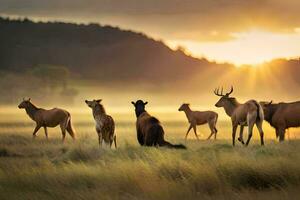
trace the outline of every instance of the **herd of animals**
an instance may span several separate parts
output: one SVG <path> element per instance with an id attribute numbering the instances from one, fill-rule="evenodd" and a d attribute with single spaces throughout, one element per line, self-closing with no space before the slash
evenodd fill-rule
<path id="1" fill-rule="evenodd" d="M 247 146 L 251 139 L 254 125 L 256 125 L 260 135 L 261 145 L 264 145 L 264 134 L 262 126 L 264 120 L 270 123 L 271 126 L 275 128 L 276 132 L 276 136 L 280 141 L 284 141 L 286 129 L 300 126 L 300 102 L 285 103 L 261 102 L 254 100 L 250 100 L 242 104 L 238 102 L 236 98 L 230 96 L 234 90 L 231 86 L 231 90 L 223 95 L 223 87 L 220 92 L 219 88 L 214 90 L 214 94 L 220 97 L 219 101 L 214 105 L 217 107 L 223 107 L 227 115 L 231 118 L 232 126 L 232 144 L 235 145 L 235 137 L 238 126 L 240 126 L 240 132 L 238 141 Z M 48 138 L 47 127 L 55 127 L 60 125 L 63 143 L 64 142 L 67 131 L 75 141 L 75 132 L 71 120 L 71 116 L 69 112 L 59 108 L 55 108 L 48 110 L 36 107 L 29 98 L 22 101 L 18 107 L 25 110 L 29 117 L 36 122 L 36 126 L 33 132 L 33 137 L 35 137 L 39 129 L 43 126 L 47 140 Z M 140 145 L 145 146 L 162 146 L 172 148 L 185 149 L 186 147 L 181 144 L 172 144 L 164 139 L 164 130 L 158 119 L 152 116 L 145 110 L 145 106 L 148 102 L 141 100 L 134 102 L 130 102 L 134 105 L 136 117 L 136 125 L 137 139 Z M 117 140 L 115 132 L 115 124 L 113 118 L 107 114 L 102 104 L 101 100 L 86 100 L 85 103 L 91 108 L 96 125 L 96 130 L 100 147 L 102 146 L 103 141 L 111 147 L 113 143 L 117 149 Z M 209 111 L 192 111 L 188 104 L 182 104 L 178 110 L 185 112 L 187 118 L 190 125 L 185 136 L 185 140 L 192 128 L 198 140 L 199 139 L 197 134 L 196 127 L 198 125 L 208 124 L 211 131 L 210 136 L 206 139 L 210 139 L 213 135 L 216 140 L 218 130 L 216 127 L 218 116 L 217 112 Z M 248 127 L 248 137 L 245 143 L 243 139 L 243 131 L 245 126 Z"/>

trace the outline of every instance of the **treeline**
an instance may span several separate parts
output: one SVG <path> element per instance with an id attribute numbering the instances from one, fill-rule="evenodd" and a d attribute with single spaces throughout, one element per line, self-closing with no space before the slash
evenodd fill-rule
<path id="1" fill-rule="evenodd" d="M 21 97 L 29 97 L 40 100 L 44 100 L 49 103 L 53 101 L 61 100 L 61 102 L 66 101 L 64 102 L 72 103 L 79 92 L 74 88 L 70 86 L 69 81 L 70 71 L 65 67 L 60 66 L 44 65 L 40 65 L 30 68 L 25 71 L 20 73 L 16 72 L 4 71 L 0 71 L 0 104 L 8 104 L 15 103 L 19 102 Z"/>

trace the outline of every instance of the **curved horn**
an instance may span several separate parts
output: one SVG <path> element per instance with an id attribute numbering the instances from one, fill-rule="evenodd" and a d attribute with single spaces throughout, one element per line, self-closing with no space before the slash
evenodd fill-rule
<path id="1" fill-rule="evenodd" d="M 233 86 L 231 86 L 231 90 L 227 93 L 226 92 L 226 96 L 229 96 L 233 91 Z"/>
<path id="2" fill-rule="evenodd" d="M 273 103 L 273 100 L 272 100 L 267 104 L 270 105 Z"/>

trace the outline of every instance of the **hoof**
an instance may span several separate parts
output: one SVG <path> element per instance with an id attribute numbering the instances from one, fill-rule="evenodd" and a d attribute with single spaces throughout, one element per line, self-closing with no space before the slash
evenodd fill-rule
<path id="1" fill-rule="evenodd" d="M 245 144 L 243 140 L 240 138 L 238 138 L 238 141 L 242 143 L 244 145 Z"/>

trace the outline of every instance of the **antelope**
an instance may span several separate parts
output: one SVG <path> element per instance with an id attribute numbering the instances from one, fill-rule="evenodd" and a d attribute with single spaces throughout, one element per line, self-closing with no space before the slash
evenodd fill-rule
<path id="1" fill-rule="evenodd" d="M 145 110 L 145 105 L 149 102 L 144 102 L 141 100 L 139 100 L 135 102 L 130 102 L 134 105 L 135 109 L 135 112 L 137 119 L 136 123 L 137 139 L 140 145 L 143 146 L 162 146 L 170 148 L 186 149 L 185 145 L 179 144 L 172 144 L 168 142 L 164 139 L 164 132 L 163 128 L 158 119 L 152 116 Z"/>
<path id="2" fill-rule="evenodd" d="M 263 122 L 264 118 L 263 110 L 259 103 L 255 100 L 250 100 L 242 104 L 237 101 L 236 98 L 228 96 L 234 91 L 232 86 L 230 91 L 223 96 L 223 87 L 219 95 L 219 88 L 214 90 L 214 94 L 221 97 L 215 105 L 217 107 L 223 107 L 227 115 L 231 117 L 232 125 L 232 141 L 233 147 L 235 144 L 235 139 L 236 131 L 239 124 L 240 126 L 240 135 L 238 139 L 244 145 L 243 136 L 243 132 L 244 126 L 248 126 L 248 138 L 246 144 L 247 147 L 249 143 L 252 136 L 253 128 L 255 123 L 260 135 L 261 145 L 264 145 L 264 133 L 262 127 Z"/>
<path id="3" fill-rule="evenodd" d="M 185 140 L 187 140 L 188 135 L 191 129 L 193 128 L 196 137 L 199 141 L 199 138 L 197 134 L 196 127 L 198 125 L 202 125 L 208 123 L 211 133 L 209 137 L 206 139 L 209 140 L 214 134 L 214 139 L 216 139 L 217 133 L 216 122 L 217 124 L 218 115 L 216 112 L 210 111 L 192 111 L 187 103 L 183 103 L 178 110 L 179 111 L 184 111 L 190 125 L 187 132 L 185 136 Z"/>
<path id="4" fill-rule="evenodd" d="M 62 135 L 62 141 L 65 142 L 66 130 L 75 141 L 75 132 L 72 125 L 71 120 L 71 116 L 69 112 L 65 110 L 58 108 L 54 108 L 50 110 L 46 110 L 42 108 L 39 108 L 32 103 L 30 98 L 26 100 L 23 97 L 23 100 L 18 106 L 19 109 L 25 109 L 27 114 L 32 120 L 36 122 L 36 126 L 33 132 L 33 138 L 35 138 L 38 131 L 41 127 L 43 127 L 45 132 L 46 139 L 48 140 L 48 134 L 47 127 L 55 127 L 59 124 L 61 129 Z"/>
<path id="5" fill-rule="evenodd" d="M 97 100 L 94 100 L 90 101 L 85 99 L 85 103 L 92 109 L 93 116 L 96 124 L 96 131 L 98 135 L 99 148 L 100 147 L 102 147 L 103 140 L 106 144 L 109 144 L 111 149 L 113 141 L 116 149 L 117 148 L 116 137 L 115 132 L 114 134 L 115 128 L 115 124 L 113 118 L 109 115 L 107 115 L 105 110 L 103 106 L 100 102 L 103 101 L 101 99 Z"/>
<path id="6" fill-rule="evenodd" d="M 285 130 L 291 127 L 299 127 L 300 125 L 300 101 L 288 103 L 276 103 L 276 104 L 271 101 L 269 102 L 260 102 L 264 111 L 265 120 L 276 130 L 276 135 L 277 139 L 279 137 L 280 142 L 284 141 L 285 137 Z"/>

